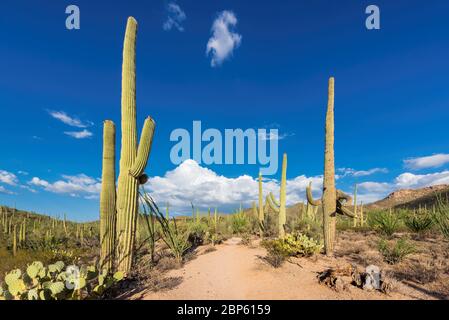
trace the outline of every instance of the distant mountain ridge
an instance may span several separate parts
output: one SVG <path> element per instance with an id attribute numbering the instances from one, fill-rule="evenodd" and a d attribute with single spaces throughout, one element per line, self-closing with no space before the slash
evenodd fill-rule
<path id="1" fill-rule="evenodd" d="M 376 202 L 367 205 L 368 208 L 373 209 L 405 208 L 412 209 L 426 206 L 430 208 L 432 206 L 437 203 L 438 197 L 445 199 L 449 197 L 449 185 L 445 184 L 446 185 L 437 185 L 423 188 L 415 189 L 400 189 L 391 193 L 385 198 Z"/>

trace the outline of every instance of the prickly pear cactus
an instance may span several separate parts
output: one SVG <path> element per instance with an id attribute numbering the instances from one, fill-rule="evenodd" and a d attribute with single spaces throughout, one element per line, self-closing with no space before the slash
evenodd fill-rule
<path id="1" fill-rule="evenodd" d="M 107 270 L 100 272 L 93 266 L 83 267 L 69 266 L 64 269 L 65 265 L 62 261 L 58 261 L 46 267 L 39 261 L 36 261 L 27 266 L 26 271 L 22 272 L 20 269 L 15 269 L 6 274 L 3 282 L 0 286 L 0 300 L 49 300 L 72 299 L 88 299 L 101 296 L 106 290 L 124 278 L 123 272 L 118 272 L 111 276 Z"/>

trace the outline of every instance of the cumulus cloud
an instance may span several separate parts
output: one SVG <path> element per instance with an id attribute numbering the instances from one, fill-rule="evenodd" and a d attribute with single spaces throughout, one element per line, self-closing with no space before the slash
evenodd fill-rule
<path id="1" fill-rule="evenodd" d="M 65 134 L 72 137 L 76 139 L 83 139 L 88 138 L 94 135 L 93 134 L 90 130 L 85 129 L 81 131 L 67 131 L 63 133 Z"/>
<path id="2" fill-rule="evenodd" d="M 18 182 L 18 179 L 16 175 L 10 172 L 4 170 L 0 170 L 0 182 L 6 184 L 13 186 L 16 186 Z"/>
<path id="3" fill-rule="evenodd" d="M 16 193 L 7 189 L 3 186 L 0 186 L 0 194 L 15 195 Z"/>
<path id="4" fill-rule="evenodd" d="M 434 154 L 436 155 L 429 156 L 412 158 L 404 160 L 404 163 L 405 167 L 412 170 L 416 170 L 428 168 L 437 168 L 449 163 L 449 154 Z"/>
<path id="5" fill-rule="evenodd" d="M 187 18 L 185 13 L 178 4 L 172 2 L 167 5 L 167 15 L 168 13 L 167 19 L 164 23 L 162 28 L 166 31 L 173 30 L 171 29 L 176 28 L 178 31 L 183 32 L 185 28 L 181 25 L 186 19 Z"/>
<path id="6" fill-rule="evenodd" d="M 445 171 L 435 173 L 419 175 L 411 173 L 404 173 L 400 175 L 395 179 L 395 183 L 397 187 L 404 188 L 420 188 L 425 187 L 442 184 L 449 184 L 449 171 L 445 170 Z"/>
<path id="7" fill-rule="evenodd" d="M 146 188 L 158 203 L 164 203 L 169 202 L 172 209 L 184 214 L 190 212 L 190 202 L 201 208 L 217 207 L 221 210 L 225 210 L 230 211 L 236 208 L 241 204 L 245 206 L 250 206 L 253 201 L 257 201 L 258 197 L 258 184 L 257 179 L 247 175 L 231 178 L 220 175 L 209 169 L 201 166 L 193 160 L 188 159 L 173 170 L 169 171 L 162 177 L 158 176 L 150 178 Z M 313 177 L 299 176 L 295 178 L 287 181 L 287 204 L 290 205 L 305 200 L 305 188 L 311 180 L 316 193 L 322 185 L 322 177 Z M 265 179 L 263 183 L 264 195 L 272 191 L 278 198 L 279 194 L 279 182 L 272 179 Z"/>
<path id="8" fill-rule="evenodd" d="M 46 191 L 54 193 L 63 194 L 67 194 L 75 197 L 82 196 L 86 198 L 90 198 L 93 196 L 98 196 L 101 190 L 101 180 L 90 177 L 84 174 L 79 174 L 74 176 L 68 175 L 62 175 L 63 180 L 59 180 L 51 183 L 38 177 L 33 177 L 28 183 L 29 185 L 42 188 Z"/>
<path id="9" fill-rule="evenodd" d="M 388 169 L 384 168 L 374 168 L 367 170 L 358 170 L 360 171 L 350 168 L 340 168 L 336 170 L 341 173 L 341 177 L 349 176 L 356 177 L 363 177 L 372 175 L 378 173 L 388 173 Z"/>
<path id="10" fill-rule="evenodd" d="M 233 30 L 234 29 L 238 21 L 234 13 L 226 10 L 220 13 L 213 23 L 211 30 L 212 35 L 207 44 L 206 54 L 212 56 L 211 62 L 211 66 L 214 67 L 221 65 L 224 60 L 231 56 L 234 50 L 241 44 L 242 36 Z"/>
<path id="11" fill-rule="evenodd" d="M 79 119 L 75 117 L 69 116 L 66 112 L 62 111 L 58 111 L 48 110 L 46 111 L 54 118 L 72 127 L 85 128 L 94 124 L 91 122 L 83 122 Z"/>

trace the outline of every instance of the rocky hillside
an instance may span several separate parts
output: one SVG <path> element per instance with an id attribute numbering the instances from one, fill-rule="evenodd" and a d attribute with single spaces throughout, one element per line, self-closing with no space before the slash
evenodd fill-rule
<path id="1" fill-rule="evenodd" d="M 401 189 L 394 192 L 389 195 L 384 199 L 373 203 L 368 206 L 369 208 L 376 209 L 399 208 L 410 208 L 410 209 L 427 206 L 429 208 L 435 204 L 440 196 L 444 199 L 449 198 L 449 185 L 439 185 L 418 189 Z"/>

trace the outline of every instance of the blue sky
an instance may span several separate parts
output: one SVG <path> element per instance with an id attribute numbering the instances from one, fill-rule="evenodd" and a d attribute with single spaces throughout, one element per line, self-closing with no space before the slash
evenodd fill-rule
<path id="1" fill-rule="evenodd" d="M 336 77 L 336 165 L 339 170 L 338 187 L 351 193 L 355 182 L 360 183 L 361 198 L 366 202 L 381 198 L 396 188 L 418 187 L 449 182 L 449 141 L 446 136 L 449 117 L 449 80 L 448 1 L 282 1 L 192 0 L 162 1 L 46 1 L 32 2 L 19 0 L 2 1 L 0 25 L 0 108 L 2 116 L 0 148 L 0 203 L 55 215 L 66 213 L 73 220 L 92 220 L 98 217 L 98 197 L 101 158 L 102 120 L 110 119 L 120 124 L 120 87 L 122 47 L 126 18 L 132 14 L 139 23 L 137 50 L 137 108 L 139 129 L 148 114 L 158 122 L 147 172 L 152 178 L 147 187 L 161 204 L 169 201 L 177 212 L 188 211 L 191 201 L 203 208 L 216 205 L 223 210 L 230 210 L 241 202 L 248 204 L 256 198 L 255 180 L 259 167 L 254 165 L 213 165 L 206 168 L 189 161 L 178 167 L 171 163 L 169 155 L 174 143 L 169 141 L 170 132 L 177 128 L 191 129 L 193 120 L 201 120 L 204 128 L 278 128 L 280 133 L 279 154 L 288 153 L 289 202 L 303 200 L 305 186 L 311 178 L 318 191 L 323 164 L 323 132 L 328 76 Z M 221 64 L 211 65 L 215 56 L 206 54 L 208 40 L 214 37 L 213 24 L 225 11 L 232 15 L 235 24 L 227 26 L 234 40 Z M 375 3 L 381 10 L 381 30 L 366 30 L 365 7 Z M 67 31 L 65 8 L 74 3 L 80 8 L 81 29 Z M 276 180 L 266 180 L 265 190 L 277 191 Z"/>

